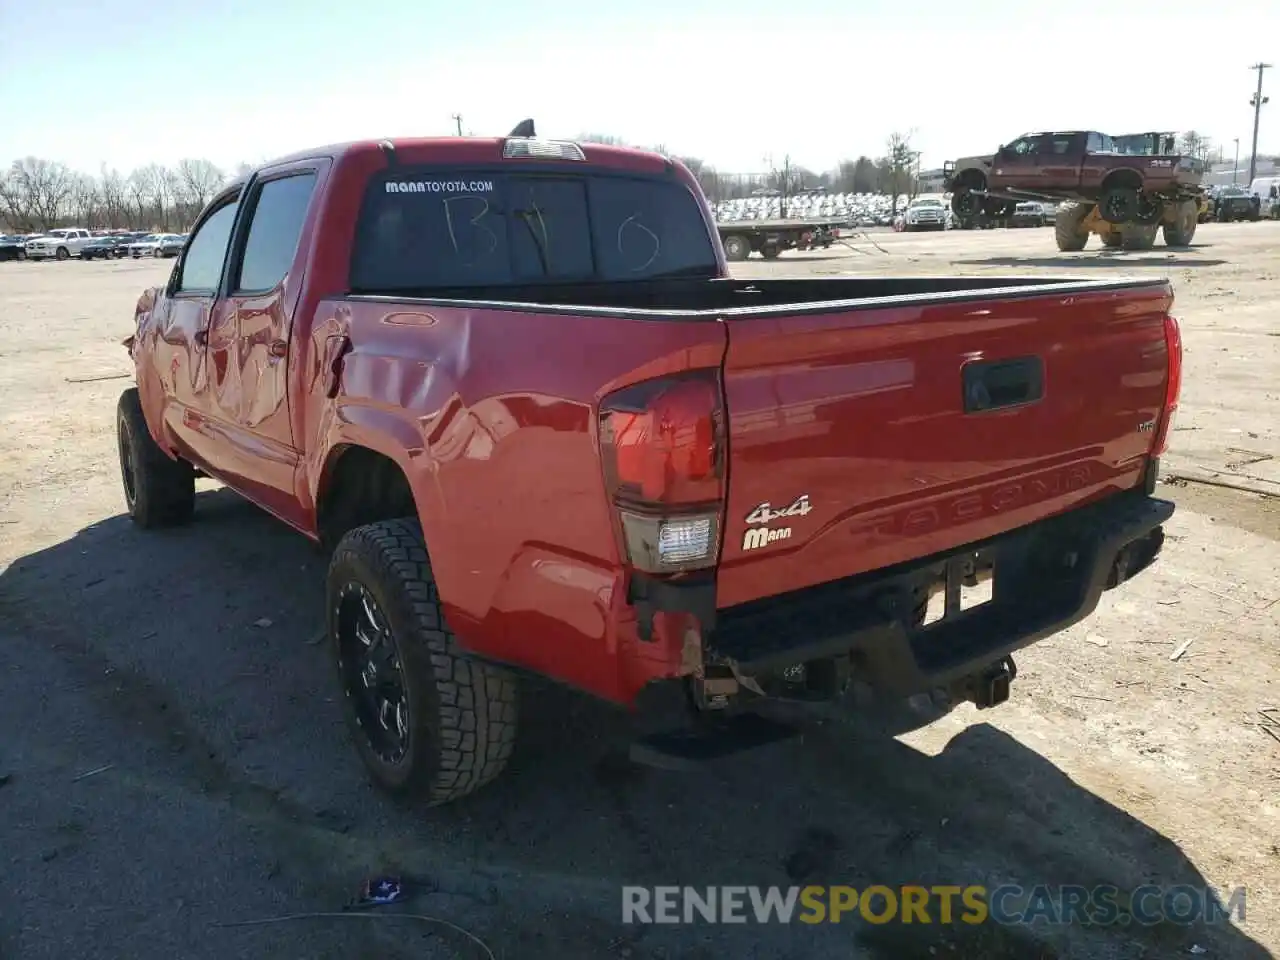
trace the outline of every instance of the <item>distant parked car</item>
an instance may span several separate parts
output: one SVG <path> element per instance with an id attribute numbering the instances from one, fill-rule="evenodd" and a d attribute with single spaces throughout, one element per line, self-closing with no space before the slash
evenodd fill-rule
<path id="1" fill-rule="evenodd" d="M 929 197 L 925 197 L 912 200 L 903 215 L 903 230 L 909 232 L 924 230 L 945 230 L 947 226 L 946 208 L 940 199 Z"/>
<path id="2" fill-rule="evenodd" d="M 120 257 L 130 241 L 128 237 L 112 236 L 104 236 L 96 238 L 82 248 L 79 255 L 81 259 L 87 260 L 98 259 L 110 259 Z"/>
<path id="3" fill-rule="evenodd" d="M 1043 206 L 1039 203 L 1034 201 L 1017 203 L 1013 213 L 1009 218 L 1008 223 L 1009 227 L 1038 227 L 1046 225 L 1047 219 Z"/>
<path id="4" fill-rule="evenodd" d="M 1215 195 L 1215 219 L 1219 222 L 1231 222 L 1239 220 L 1260 220 L 1260 204 L 1244 187 L 1230 186 L 1220 188 Z"/>
<path id="5" fill-rule="evenodd" d="M 0 260 L 26 260 L 25 244 L 27 237 L 19 235 L 0 235 Z"/>
<path id="6" fill-rule="evenodd" d="M 163 240 L 172 235 L 162 234 L 147 234 L 130 243 L 128 249 L 130 257 L 135 258 L 146 256 L 160 256 L 156 252 Z"/>
<path id="7" fill-rule="evenodd" d="M 186 235 L 165 235 L 153 250 L 153 257 L 177 257 L 181 252 L 187 240 Z"/>
<path id="8" fill-rule="evenodd" d="M 65 260 L 78 255 L 81 249 L 93 239 L 89 230 L 81 228 L 59 228 L 50 230 L 27 241 L 25 248 L 27 257 L 31 259 L 42 259 L 51 258 L 59 260 Z"/>

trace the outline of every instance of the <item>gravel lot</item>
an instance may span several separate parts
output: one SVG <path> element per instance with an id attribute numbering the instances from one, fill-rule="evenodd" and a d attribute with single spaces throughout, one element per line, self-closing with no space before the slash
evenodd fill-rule
<path id="1" fill-rule="evenodd" d="M 696 776 L 637 770 L 613 760 L 627 733 L 624 719 L 565 691 L 528 690 L 521 741 L 508 775 L 466 802 L 436 811 L 403 809 L 371 790 L 346 739 L 323 646 L 313 644 L 321 625 L 322 559 L 301 537 L 209 483 L 191 528 L 143 536 L 124 518 L 112 424 L 117 396 L 130 369 L 119 341 L 131 331 L 132 304 L 143 287 L 162 281 L 172 262 L 0 264 L 0 379 L 5 397 L 0 455 L 0 958 L 481 958 L 485 951 L 452 929 L 380 911 L 228 928 L 235 921 L 339 911 L 369 873 L 400 871 L 421 881 L 410 911 L 465 926 L 504 958 L 1015 958 L 1172 958 L 1201 947 L 1209 958 L 1268 957 L 1280 944 L 1280 745 L 1260 724 L 1259 708 L 1280 706 L 1280 498 L 1280 426 L 1280 224 L 1203 225 L 1191 250 L 1057 256 L 1049 230 L 870 235 L 828 251 L 736 264 L 738 275 L 881 273 L 1167 274 L 1174 280 L 1187 350 L 1183 406 L 1163 490 L 1180 504 L 1163 561 L 1105 601 L 1093 619 L 1022 654 L 1012 701 L 989 714 L 964 708 L 927 729 L 894 741 L 851 719 L 815 724 L 802 743 L 732 760 Z M 823 927 L 621 927 L 620 884 L 805 883 L 1181 883 L 1248 888 L 1248 919 L 1238 927 L 1009 930 L 845 923 Z"/>

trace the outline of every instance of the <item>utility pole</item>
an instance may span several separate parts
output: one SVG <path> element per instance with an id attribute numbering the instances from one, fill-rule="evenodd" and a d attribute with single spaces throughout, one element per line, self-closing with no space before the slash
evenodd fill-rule
<path id="1" fill-rule="evenodd" d="M 463 136 L 462 127 L 462 118 L 460 114 L 454 114 L 450 117 L 455 121 L 456 127 L 456 132 L 459 137 Z"/>
<path id="2" fill-rule="evenodd" d="M 1264 72 L 1273 65 L 1267 63 L 1259 62 L 1249 68 L 1256 71 L 1258 75 L 1256 91 L 1249 104 L 1254 107 L 1255 112 L 1248 184 L 1252 185 L 1256 175 L 1258 140 L 1261 107 L 1269 101 L 1269 97 L 1264 97 L 1262 93 Z"/>
<path id="3" fill-rule="evenodd" d="M 1232 183 L 1234 186 L 1237 182 L 1238 167 L 1239 163 L 1238 159 L 1239 155 L 1239 137 L 1234 138 L 1235 154 L 1233 162 L 1233 176 Z"/>

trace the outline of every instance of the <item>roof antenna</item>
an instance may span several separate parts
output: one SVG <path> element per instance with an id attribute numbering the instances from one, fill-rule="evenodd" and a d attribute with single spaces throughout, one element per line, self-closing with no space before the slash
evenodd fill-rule
<path id="1" fill-rule="evenodd" d="M 536 137 L 535 125 L 533 118 L 529 118 L 522 121 L 510 132 L 509 137 L 514 137 L 531 138 Z"/>

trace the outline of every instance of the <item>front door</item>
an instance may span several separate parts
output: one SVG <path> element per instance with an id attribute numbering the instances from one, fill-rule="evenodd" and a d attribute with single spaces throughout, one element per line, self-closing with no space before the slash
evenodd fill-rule
<path id="1" fill-rule="evenodd" d="M 1042 177 L 1040 150 L 1044 139 L 1040 134 L 1021 137 L 1002 148 L 993 160 L 989 182 L 990 188 L 998 191 L 1008 189 L 1018 191 L 1034 190 Z"/>
<path id="2" fill-rule="evenodd" d="M 215 312 L 221 305 L 217 297 L 238 205 L 238 193 L 232 193 L 214 204 L 193 230 L 190 241 L 174 268 L 165 298 L 160 299 L 155 324 L 154 367 L 161 382 L 163 403 L 162 418 L 168 434 L 176 440 L 195 463 L 204 465 L 218 438 L 206 428 L 211 405 L 207 340 Z"/>
<path id="3" fill-rule="evenodd" d="M 225 297 L 214 316 L 208 336 L 210 364 L 213 374 L 211 414 L 222 437 L 224 478 L 286 521 L 296 524 L 303 522 L 294 480 L 299 459 L 292 428 L 288 376 L 293 313 L 298 300 L 302 278 L 294 263 L 305 258 L 299 243 L 322 169 L 314 161 L 274 169 L 259 175 L 249 186 L 236 232 Z"/>

